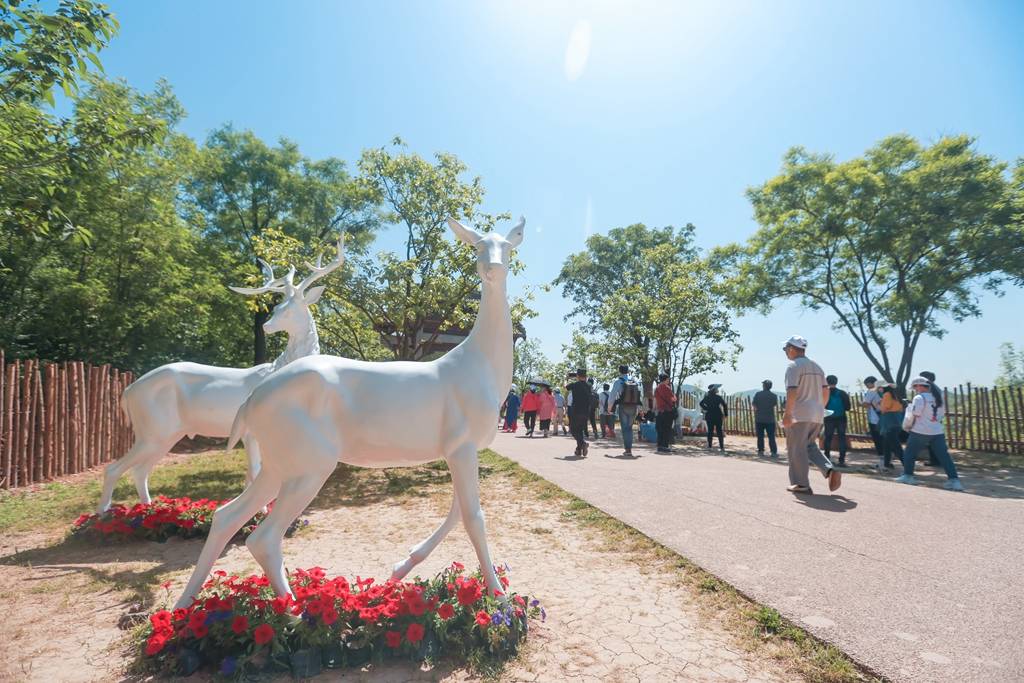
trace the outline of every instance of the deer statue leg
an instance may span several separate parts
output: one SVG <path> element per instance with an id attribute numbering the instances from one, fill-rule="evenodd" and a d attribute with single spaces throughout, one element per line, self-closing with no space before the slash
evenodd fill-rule
<path id="1" fill-rule="evenodd" d="M 429 537 L 422 541 L 411 549 L 408 558 L 394 565 L 391 578 L 395 580 L 401 580 L 417 565 L 429 556 L 439 543 L 446 537 L 460 517 L 460 509 L 458 503 L 458 494 L 455 492 L 447 517 Z"/>
<path id="2" fill-rule="evenodd" d="M 281 487 L 272 510 L 249 537 L 246 544 L 253 556 L 263 569 L 277 595 L 282 596 L 291 593 L 285 570 L 281 548 L 284 535 L 290 525 L 305 509 L 316 496 L 335 467 L 336 462 L 332 459 L 325 467 L 315 468 L 285 481 Z"/>
<path id="3" fill-rule="evenodd" d="M 247 472 L 245 482 L 247 487 L 253 481 L 259 473 L 261 466 L 260 452 L 258 442 L 250 435 L 243 437 L 243 444 L 246 451 L 247 459 Z"/>
<path id="4" fill-rule="evenodd" d="M 477 449 L 474 444 L 465 444 L 457 449 L 447 460 L 455 489 L 463 523 L 476 552 L 483 576 L 489 590 L 504 595 L 504 590 L 500 584 L 490 557 L 486 536 L 484 515 L 479 502 L 479 470 Z"/>
<path id="5" fill-rule="evenodd" d="M 188 607 L 206 580 L 215 562 L 231 539 L 245 523 L 273 498 L 279 487 L 279 478 L 263 470 L 260 476 L 238 496 L 215 511 L 211 527 L 193 572 L 183 593 L 174 608 Z"/>
<path id="6" fill-rule="evenodd" d="M 128 471 L 132 470 L 138 494 L 141 502 L 147 503 L 151 502 L 148 491 L 148 474 L 157 460 L 164 455 L 179 437 L 176 436 L 172 439 L 138 439 L 127 454 L 118 460 L 110 464 L 105 468 L 101 496 L 97 512 L 105 512 L 111 505 L 113 493 L 118 480 Z M 143 466 L 141 477 L 137 474 Z"/>

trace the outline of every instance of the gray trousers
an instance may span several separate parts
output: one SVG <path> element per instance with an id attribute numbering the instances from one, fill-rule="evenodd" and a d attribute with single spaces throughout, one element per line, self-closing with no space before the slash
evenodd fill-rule
<path id="1" fill-rule="evenodd" d="M 817 444 L 817 439 L 822 427 L 822 423 L 808 422 L 798 422 L 785 429 L 786 435 L 787 449 L 790 483 L 809 487 L 809 463 L 814 463 L 826 477 L 832 466 L 831 461 L 822 453 Z"/>

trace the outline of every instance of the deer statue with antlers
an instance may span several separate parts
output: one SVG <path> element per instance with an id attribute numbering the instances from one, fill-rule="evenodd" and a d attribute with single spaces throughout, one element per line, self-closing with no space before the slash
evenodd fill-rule
<path id="1" fill-rule="evenodd" d="M 504 238 L 495 232 L 482 234 L 449 218 L 448 224 L 457 237 L 474 248 L 483 290 L 477 318 L 468 338 L 441 358 L 427 362 L 368 362 L 329 356 L 311 356 L 295 362 L 260 383 L 238 412 L 228 443 L 255 437 L 262 450 L 262 469 L 241 495 L 218 509 L 195 568 L 177 606 L 189 606 L 226 545 L 243 524 L 275 497 L 273 509 L 246 542 L 278 595 L 290 594 L 282 556 L 282 539 L 287 528 L 319 492 L 339 461 L 355 466 L 379 468 L 417 465 L 442 458 L 447 462 L 454 488 L 450 511 L 442 524 L 393 568 L 392 578 L 401 579 L 436 547 L 460 518 L 472 542 L 489 590 L 503 592 L 489 555 L 479 497 L 478 450 L 492 443 L 497 428 L 496 413 L 512 382 L 512 323 L 506 289 L 511 253 L 525 237 L 523 218 Z"/>
<path id="2" fill-rule="evenodd" d="M 159 367 L 145 374 L 126 389 L 122 397 L 122 406 L 132 425 L 136 440 L 128 453 L 106 467 L 99 507 L 101 514 L 110 507 L 115 485 L 122 475 L 131 469 L 140 502 L 149 503 L 148 477 L 155 464 L 183 436 L 227 437 L 239 408 L 257 385 L 268 376 L 300 358 L 320 354 L 316 324 L 308 307 L 317 302 L 324 290 L 323 286 L 309 288 L 312 283 L 340 267 L 344 262 L 343 235 L 338 239 L 336 257 L 325 266 L 320 255 L 315 265 L 306 263 L 312 272 L 298 284 L 294 284 L 295 268 L 291 265 L 285 277 L 275 278 L 272 267 L 259 259 L 266 283 L 256 288 L 230 287 L 233 291 L 248 295 L 276 292 L 285 295 L 263 327 L 267 333 L 286 332 L 289 338 L 286 350 L 272 363 L 266 363 L 245 369 L 219 367 L 187 362 L 176 362 Z M 260 447 L 255 439 L 247 436 L 244 441 L 248 458 L 247 484 L 255 478 L 260 468 Z"/>

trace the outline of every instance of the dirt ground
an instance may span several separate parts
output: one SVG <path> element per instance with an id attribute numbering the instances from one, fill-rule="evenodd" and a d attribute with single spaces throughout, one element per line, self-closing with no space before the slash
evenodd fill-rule
<path id="1" fill-rule="evenodd" d="M 507 667 L 503 681 L 774 681 L 801 680 L 778 662 L 744 651 L 736 635 L 667 571 L 649 571 L 621 552 L 609 552 L 599 530 L 582 528 L 562 514 L 564 504 L 539 497 L 536 492 L 498 473 L 481 481 L 492 555 L 496 562 L 510 564 L 513 590 L 539 597 L 547 610 L 548 620 L 532 629 L 524 653 Z M 60 535 L 8 535 L 0 541 L 0 681 L 126 681 L 125 667 L 130 659 L 117 621 L 130 609 L 139 586 L 155 591 L 157 605 L 175 600 L 201 547 L 201 540 L 90 547 L 62 541 Z M 330 575 L 387 577 L 390 565 L 402 558 L 406 549 L 430 533 L 447 511 L 449 494 L 445 486 L 432 484 L 427 495 L 316 500 L 306 514 L 311 527 L 284 543 L 288 566 L 323 566 Z M 353 671 L 327 671 L 316 680 L 408 681 L 413 680 L 470 681 L 467 671 L 440 666 L 431 670 L 395 665 Z M 430 576 L 454 560 L 475 565 L 471 544 L 460 527 L 414 572 Z M 257 568 L 244 546 L 232 545 L 216 566 L 229 572 L 254 573 Z M 165 579 L 173 582 L 169 592 L 158 587 Z"/>

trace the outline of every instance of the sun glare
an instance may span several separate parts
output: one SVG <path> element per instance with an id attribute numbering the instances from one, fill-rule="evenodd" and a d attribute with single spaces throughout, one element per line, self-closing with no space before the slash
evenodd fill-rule
<path id="1" fill-rule="evenodd" d="M 586 68 L 590 53 L 592 28 L 589 20 L 578 20 L 574 26 L 569 36 L 566 48 L 564 66 L 566 78 L 570 81 L 575 81 L 582 75 Z"/>

